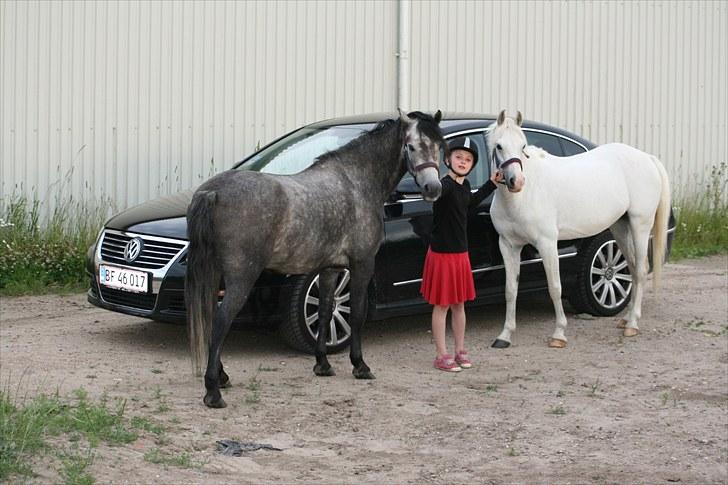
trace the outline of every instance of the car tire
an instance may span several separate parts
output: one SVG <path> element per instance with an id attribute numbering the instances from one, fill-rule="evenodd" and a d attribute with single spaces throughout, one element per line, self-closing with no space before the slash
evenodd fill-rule
<path id="1" fill-rule="evenodd" d="M 286 344 L 295 349 L 306 353 L 313 354 L 315 350 L 319 324 L 318 319 L 318 299 L 319 295 L 318 272 L 307 275 L 295 276 L 291 277 L 290 290 L 282 303 L 289 307 L 285 309 L 283 319 L 279 328 L 280 334 Z M 334 353 L 342 350 L 349 345 L 351 337 L 351 330 L 349 324 L 350 309 L 349 274 L 349 270 L 343 270 L 338 277 L 334 297 L 334 312 L 330 323 L 329 340 L 327 344 L 327 353 Z"/>
<path id="2" fill-rule="evenodd" d="M 569 301 L 578 312 L 584 312 L 599 316 L 613 316 L 622 311 L 628 304 L 631 298 L 632 282 L 631 275 L 625 258 L 611 233 L 607 231 L 586 242 L 580 258 L 575 287 L 571 293 Z"/>

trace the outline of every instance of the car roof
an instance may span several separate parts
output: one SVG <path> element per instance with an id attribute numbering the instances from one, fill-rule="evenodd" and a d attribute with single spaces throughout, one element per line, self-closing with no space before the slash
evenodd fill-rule
<path id="1" fill-rule="evenodd" d="M 440 125 L 444 135 L 448 135 L 452 133 L 476 129 L 483 129 L 495 121 L 498 116 L 486 114 L 467 112 L 443 112 Z M 399 112 L 379 112 L 373 113 L 327 119 L 306 125 L 315 128 L 327 128 L 332 126 L 373 124 L 388 119 L 395 119 L 399 116 Z M 576 134 L 560 128 L 537 121 L 523 120 L 523 128 L 546 131 L 560 134 L 573 139 L 591 149 L 597 145 Z"/>

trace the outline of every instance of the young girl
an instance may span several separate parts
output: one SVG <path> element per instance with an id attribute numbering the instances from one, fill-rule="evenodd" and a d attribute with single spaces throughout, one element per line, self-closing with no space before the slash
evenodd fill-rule
<path id="1" fill-rule="evenodd" d="M 434 204 L 434 222 L 431 243 L 426 256 L 423 271 L 423 278 L 420 291 L 426 300 L 433 305 L 432 318 L 432 332 L 436 347 L 437 356 L 434 361 L 434 367 L 442 371 L 458 372 L 473 366 L 464 345 L 464 338 L 466 322 L 464 302 L 476 298 L 467 244 L 467 218 L 469 209 L 476 206 L 495 190 L 502 177 L 500 172 L 494 172 L 488 181 L 476 193 L 472 193 L 467 176 L 478 162 L 478 147 L 468 136 L 456 138 L 449 143 L 450 152 L 445 161 L 449 171 L 442 179 L 442 194 Z M 446 317 L 448 310 L 452 310 L 452 322 L 455 355 L 454 359 L 447 351 L 446 340 Z"/>

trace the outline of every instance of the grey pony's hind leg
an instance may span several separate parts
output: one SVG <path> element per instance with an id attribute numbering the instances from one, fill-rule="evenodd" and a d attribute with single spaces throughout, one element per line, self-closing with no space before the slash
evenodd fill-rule
<path id="1" fill-rule="evenodd" d="M 229 385 L 229 378 L 224 371 L 220 357 L 222 346 L 231 326 L 233 319 L 237 315 L 244 305 L 255 281 L 259 275 L 260 271 L 256 271 L 246 276 L 231 279 L 226 273 L 225 283 L 226 287 L 225 296 L 214 317 L 209 348 L 207 369 L 205 375 L 206 394 L 204 398 L 205 405 L 212 408 L 223 408 L 227 405 L 222 398 L 219 388 Z"/>
<path id="2" fill-rule="evenodd" d="M 316 363 L 313 370 L 317 376 L 332 376 L 336 374 L 328 361 L 326 343 L 329 337 L 329 328 L 333 313 L 334 295 L 336 280 L 339 272 L 335 270 L 327 269 L 320 272 L 319 277 L 319 303 L 318 318 L 319 322 L 318 333 L 315 352 L 316 359 Z"/>
<path id="3" fill-rule="evenodd" d="M 360 379 L 374 379 L 375 377 L 363 359 L 361 344 L 361 330 L 366 316 L 367 306 L 367 290 L 369 282 L 374 272 L 374 257 L 369 260 L 352 265 L 350 269 L 351 273 L 350 287 L 351 301 L 351 313 L 350 317 L 351 333 L 350 358 L 353 368 L 352 372 L 355 378 Z"/>

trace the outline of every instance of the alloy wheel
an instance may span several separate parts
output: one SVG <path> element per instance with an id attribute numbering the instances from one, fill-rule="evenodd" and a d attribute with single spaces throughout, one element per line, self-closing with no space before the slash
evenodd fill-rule
<path id="1" fill-rule="evenodd" d="M 614 240 L 608 240 L 599 247 L 592 260 L 590 269 L 591 291 L 596 302 L 602 306 L 609 309 L 622 305 L 629 297 L 632 287 L 632 279 L 626 259 Z"/>
<path id="2" fill-rule="evenodd" d="M 350 312 L 350 292 L 349 288 L 350 274 L 349 270 L 344 270 L 338 275 L 334 293 L 334 309 L 331 320 L 328 324 L 329 332 L 327 343 L 329 347 L 336 346 L 348 341 L 351 335 L 351 329 L 349 324 Z M 305 297 L 304 310 L 304 316 L 306 328 L 315 341 L 318 337 L 319 325 L 318 317 L 319 301 L 319 275 L 316 275 L 307 289 Z"/>

